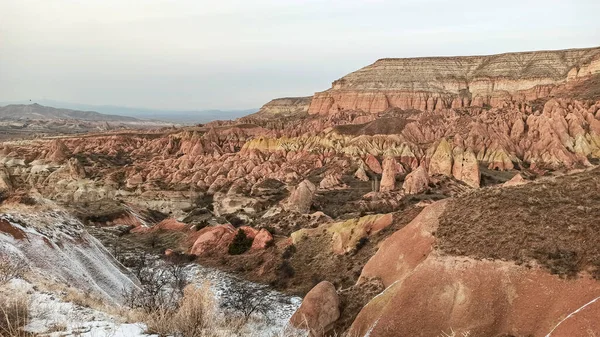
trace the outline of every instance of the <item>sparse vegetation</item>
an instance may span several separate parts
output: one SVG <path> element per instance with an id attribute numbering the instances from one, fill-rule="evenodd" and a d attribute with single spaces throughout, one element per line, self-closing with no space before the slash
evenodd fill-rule
<path id="1" fill-rule="evenodd" d="M 253 243 L 253 239 L 248 237 L 244 230 L 238 230 L 233 240 L 228 248 L 228 253 L 231 255 L 239 255 L 244 253 L 249 250 Z"/>
<path id="2" fill-rule="evenodd" d="M 23 295 L 9 297 L 4 295 L 0 295 L 0 336 L 7 337 L 28 337 L 33 335 L 22 330 L 24 326 L 26 326 L 29 320 L 29 310 L 28 312 L 29 301 L 27 297 Z"/>
<path id="3" fill-rule="evenodd" d="M 251 289 L 247 287 L 238 287 L 233 293 L 232 297 L 230 300 L 230 308 L 237 312 L 241 313 L 243 316 L 243 323 L 246 323 L 254 313 L 258 313 L 267 314 L 272 308 L 267 298 L 267 294 L 262 290 Z"/>
<path id="4" fill-rule="evenodd" d="M 22 277 L 25 272 L 28 268 L 26 262 L 17 258 L 11 257 L 7 255 L 0 255 L 0 285 L 6 284 L 6 283 L 15 278 Z"/>

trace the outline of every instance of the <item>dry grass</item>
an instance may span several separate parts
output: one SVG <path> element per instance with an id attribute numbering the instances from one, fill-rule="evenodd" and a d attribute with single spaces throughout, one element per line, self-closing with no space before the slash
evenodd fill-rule
<path id="1" fill-rule="evenodd" d="M 182 298 L 177 308 L 159 308 L 144 317 L 143 322 L 147 325 L 148 333 L 157 334 L 163 336 L 171 335 L 176 336 L 197 337 L 214 336 L 215 328 L 216 324 L 214 296 L 208 284 L 204 284 L 201 288 L 191 285 L 186 287 Z"/>
<path id="2" fill-rule="evenodd" d="M 32 336 L 31 334 L 23 331 L 23 327 L 29 322 L 29 299 L 25 295 L 13 296 L 9 297 L 5 295 L 0 295 L 0 336 L 7 337 L 27 337 Z"/>

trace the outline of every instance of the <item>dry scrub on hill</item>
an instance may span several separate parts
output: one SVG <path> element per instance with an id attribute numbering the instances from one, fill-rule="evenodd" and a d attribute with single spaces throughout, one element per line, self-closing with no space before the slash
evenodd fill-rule
<path id="1" fill-rule="evenodd" d="M 600 221 L 600 169 L 595 169 L 591 171 L 547 179 L 517 187 L 478 190 L 463 196 L 451 200 L 440 220 L 440 225 L 435 235 L 438 239 L 438 248 L 448 254 L 469 256 L 482 259 L 499 259 L 511 261 L 521 264 L 529 264 L 533 259 L 553 273 L 567 277 L 573 277 L 580 273 L 588 273 L 597 279 L 600 278 Z"/>

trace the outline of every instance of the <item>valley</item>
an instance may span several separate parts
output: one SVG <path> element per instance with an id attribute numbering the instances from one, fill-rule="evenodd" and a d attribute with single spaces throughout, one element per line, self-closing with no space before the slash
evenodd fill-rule
<path id="1" fill-rule="evenodd" d="M 145 121 L 140 129 L 124 121 L 113 128 L 110 122 L 82 121 L 75 128 L 69 123 L 26 137 L 7 136 L 0 144 L 0 253 L 26 261 L 35 272 L 97 296 L 111 308 L 125 303 L 123 288 L 144 289 L 136 272 L 140 262 L 182 259 L 199 279 L 208 278 L 219 298 L 227 298 L 230 288 L 246 288 L 267 298 L 278 314 L 274 322 L 253 329 L 273 337 L 292 332 L 313 336 L 579 336 L 586 337 L 600 335 L 600 243 L 598 226 L 600 179 L 600 48 L 477 56 L 380 60 L 333 82 L 332 87 L 311 97 L 273 99 L 254 114 L 232 120 L 188 126 L 167 126 Z"/>

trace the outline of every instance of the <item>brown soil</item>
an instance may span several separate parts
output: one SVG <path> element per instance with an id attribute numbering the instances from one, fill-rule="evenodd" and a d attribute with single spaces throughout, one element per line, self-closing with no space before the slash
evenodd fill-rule
<path id="1" fill-rule="evenodd" d="M 578 81 L 571 85 L 568 85 L 566 90 L 558 95 L 570 98 L 585 100 L 600 100 L 600 74 L 590 76 L 590 77 L 582 81 Z"/>
<path id="2" fill-rule="evenodd" d="M 25 233 L 21 230 L 12 226 L 8 221 L 4 219 L 0 219 L 0 232 L 3 232 L 8 234 L 12 236 L 14 239 L 21 240 L 25 238 Z"/>
<path id="3" fill-rule="evenodd" d="M 438 248 L 447 254 L 468 256 L 481 259 L 494 259 L 511 260 L 519 264 L 539 264 L 553 273 L 568 277 L 573 277 L 582 272 L 591 274 L 596 279 L 600 279 L 600 193 L 600 169 L 565 176 L 547 178 L 518 187 L 485 189 L 477 190 L 451 200 L 442 217 L 436 235 Z"/>

